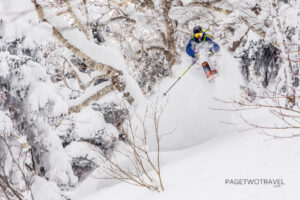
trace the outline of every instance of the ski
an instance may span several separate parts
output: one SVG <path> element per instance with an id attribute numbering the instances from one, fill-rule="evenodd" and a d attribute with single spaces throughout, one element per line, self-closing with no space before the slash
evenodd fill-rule
<path id="1" fill-rule="evenodd" d="M 214 69 L 212 70 L 209 64 L 208 65 L 208 61 L 207 63 L 206 61 L 202 63 L 202 66 L 207 79 L 209 82 L 213 82 L 216 77 L 218 77 L 218 74 L 217 70 Z"/>

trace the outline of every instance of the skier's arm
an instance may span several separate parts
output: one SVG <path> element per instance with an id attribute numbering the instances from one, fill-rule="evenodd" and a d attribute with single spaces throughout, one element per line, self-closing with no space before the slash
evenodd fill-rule
<path id="1" fill-rule="evenodd" d="M 186 53 L 193 58 L 195 58 L 195 52 L 192 48 L 192 45 L 193 39 L 190 39 L 189 42 L 186 47 Z"/>
<path id="2" fill-rule="evenodd" d="M 207 42 L 211 45 L 213 46 L 209 49 L 209 51 L 213 51 L 215 53 L 219 51 L 220 49 L 219 45 L 212 40 L 211 38 L 207 37 L 206 38 L 206 42 Z"/>

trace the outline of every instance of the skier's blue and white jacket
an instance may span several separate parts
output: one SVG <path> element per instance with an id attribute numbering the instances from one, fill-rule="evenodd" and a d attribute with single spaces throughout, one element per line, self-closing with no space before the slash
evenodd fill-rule
<path id="1" fill-rule="evenodd" d="M 212 39 L 207 36 L 205 32 L 203 32 L 202 38 L 198 39 L 193 36 L 192 37 L 189 41 L 186 47 L 186 50 L 187 54 L 193 58 L 195 58 L 195 54 L 197 53 L 195 47 L 196 49 L 196 45 L 201 42 L 206 42 L 209 46 L 209 51 L 213 51 L 213 53 L 218 52 L 220 48 L 218 44 L 213 41 Z"/>

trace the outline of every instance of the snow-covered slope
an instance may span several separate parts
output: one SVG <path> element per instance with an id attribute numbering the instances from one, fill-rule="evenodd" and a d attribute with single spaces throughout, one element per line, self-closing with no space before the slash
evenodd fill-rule
<path id="1" fill-rule="evenodd" d="M 150 192 L 143 188 L 136 187 L 123 183 L 104 188 L 99 180 L 97 181 L 89 179 L 73 194 L 74 199 L 82 200 L 107 199 L 116 200 L 121 198 L 125 200 L 146 199 L 159 199 L 163 200 L 186 199 L 203 199 L 216 200 L 223 199 L 264 200 L 268 199 L 279 200 L 287 199 L 292 200 L 300 199 L 300 194 L 297 187 L 300 183 L 300 179 L 298 171 L 300 165 L 297 158 L 299 155 L 299 139 L 287 141 L 269 140 L 265 137 L 260 136 L 256 134 L 234 133 L 225 133 L 224 135 L 208 141 L 189 149 L 173 152 L 163 153 L 163 160 L 172 164 L 165 163 L 162 170 L 166 191 L 160 193 Z M 279 187 L 273 184 L 267 185 L 234 185 L 225 184 L 225 179 L 282 179 L 284 184 Z"/>
<path id="2" fill-rule="evenodd" d="M 194 66 L 169 93 L 167 100 L 160 96 L 167 89 L 186 68 L 191 62 L 187 56 L 182 55 L 183 63 L 174 67 L 174 77 L 163 81 L 156 90 L 156 94 L 146 103 L 139 105 L 137 111 L 142 113 L 146 105 L 153 103 L 159 96 L 159 101 L 163 104 L 168 101 L 161 125 L 162 133 L 175 129 L 173 133 L 162 138 L 162 173 L 165 189 L 163 193 L 150 192 L 145 189 L 113 181 L 98 180 L 90 177 L 72 192 L 70 196 L 77 200 L 89 200 L 101 198 L 106 199 L 160 199 L 164 200 L 173 199 L 203 199 L 216 200 L 223 199 L 264 200 L 269 199 L 280 200 L 284 199 L 295 200 L 300 198 L 300 194 L 296 186 L 300 184 L 300 177 L 297 172 L 300 166 L 297 156 L 299 155 L 299 139 L 291 140 L 273 140 L 268 137 L 257 134 L 257 130 L 241 132 L 244 126 L 240 124 L 229 126 L 220 122 L 240 123 L 234 113 L 209 108 L 224 108 L 224 104 L 213 99 L 217 98 L 227 100 L 238 95 L 239 88 L 241 81 L 237 65 L 232 57 L 222 50 L 218 58 L 218 66 L 220 77 L 213 83 L 208 83 L 200 66 Z M 271 184 L 245 185 L 224 184 L 226 179 L 281 179 L 285 184 L 280 186 Z M 255 113 L 263 118 L 263 113 Z"/>

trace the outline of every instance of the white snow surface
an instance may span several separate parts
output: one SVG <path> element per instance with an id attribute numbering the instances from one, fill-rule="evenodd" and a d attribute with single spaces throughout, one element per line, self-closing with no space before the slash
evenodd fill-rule
<path id="1" fill-rule="evenodd" d="M 52 200 L 59 200 L 61 197 L 60 193 L 60 189 L 57 187 L 55 183 L 47 181 L 38 176 L 35 176 L 34 179 L 33 185 L 31 186 L 33 193 L 35 199 Z"/>
<path id="2" fill-rule="evenodd" d="M 136 112 L 142 116 L 146 106 L 153 105 L 158 98 L 161 105 L 166 105 L 160 126 L 162 134 L 173 130 L 172 134 L 164 136 L 162 140 L 162 156 L 161 160 L 162 166 L 162 175 L 165 191 L 160 193 L 149 191 L 145 189 L 114 181 L 100 180 L 89 177 L 69 194 L 74 200 L 115 199 L 133 200 L 138 199 L 159 199 L 163 200 L 186 199 L 203 199 L 216 200 L 223 199 L 264 200 L 268 199 L 277 200 L 287 199 L 295 200 L 300 198 L 300 193 L 297 188 L 300 183 L 300 176 L 298 172 L 300 165 L 298 158 L 300 150 L 299 144 L 300 139 L 296 138 L 292 140 L 274 140 L 269 137 L 260 135 L 258 130 L 242 131 L 247 127 L 240 122 L 236 113 L 210 109 L 211 108 L 229 108 L 224 103 L 213 99 L 229 100 L 237 96 L 239 92 L 239 87 L 242 82 L 237 64 L 229 54 L 222 50 L 218 56 L 218 65 L 219 77 L 212 83 L 208 83 L 205 77 L 200 65 L 203 60 L 198 61 L 198 65 L 192 67 L 169 93 L 167 97 L 162 97 L 163 92 L 177 79 L 191 63 L 191 59 L 183 53 L 182 58 L 182 63 L 177 65 L 173 69 L 173 77 L 164 80 L 156 89 L 155 95 L 146 101 L 138 105 Z M 234 185 L 225 184 L 225 179 L 282 179 L 284 185 L 279 186 L 273 185 Z M 269 123 L 274 122 L 271 116 L 260 110 L 247 115 L 252 119 Z M 155 143 L 150 143 L 150 149 L 155 152 Z M 220 122 L 226 122 L 235 124 L 230 126 Z"/>
<path id="3" fill-rule="evenodd" d="M 286 199 L 295 200 L 300 198 L 297 187 L 300 183 L 298 173 L 299 161 L 295 158 L 299 156 L 299 139 L 286 141 L 287 140 L 267 140 L 267 138 L 259 136 L 255 134 L 246 134 L 228 133 L 186 150 L 170 152 L 165 152 L 162 159 L 166 162 L 162 170 L 166 191 L 159 193 L 152 192 L 126 184 L 121 183 L 110 187 L 103 187 L 102 182 L 91 179 L 86 180 L 74 194 L 74 199 L 87 200 L 91 200 L 100 198 L 113 200 L 122 198 L 126 200 L 145 199 L 159 199 L 163 200 L 186 199 L 208 199 L 213 200 L 224 199 L 263 200 L 268 199 L 281 200 Z M 225 185 L 225 179 L 246 179 L 274 178 L 284 179 L 284 185 L 277 187 L 270 185 Z"/>

